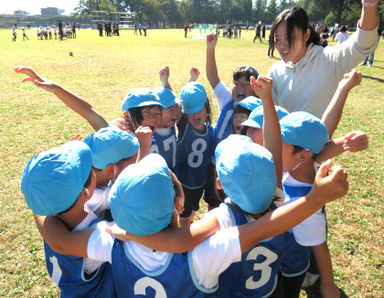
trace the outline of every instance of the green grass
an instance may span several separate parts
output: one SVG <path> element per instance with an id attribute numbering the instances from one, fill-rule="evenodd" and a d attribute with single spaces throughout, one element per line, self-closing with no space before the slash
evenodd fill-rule
<path id="1" fill-rule="evenodd" d="M 20 84 L 23 76 L 13 73 L 13 66 L 28 65 L 40 74 L 57 82 L 87 100 L 108 120 L 121 116 L 121 103 L 128 89 L 136 87 L 154 87 L 159 85 L 158 70 L 168 64 L 171 72 L 170 81 L 177 94 L 188 78 L 190 66 L 195 65 L 201 70 L 200 79 L 215 102 L 213 94 L 205 76 L 205 41 L 183 37 L 183 30 L 148 30 L 148 37 L 133 36 L 133 32 L 121 30 L 121 37 L 98 37 L 96 30 L 82 30 L 78 31 L 78 39 L 60 40 L 37 40 L 33 30 L 27 31 L 30 41 L 23 41 L 19 33 L 17 42 L 12 42 L 11 30 L 0 30 L 0 69 L 2 76 L 0 83 L 0 152 L 1 156 L 0 191 L 0 296 L 57 296 L 59 292 L 57 287 L 51 282 L 46 271 L 42 241 L 20 191 L 19 183 L 23 168 L 31 157 L 41 151 L 63 143 L 78 133 L 85 136 L 92 132 L 91 127 L 80 117 L 72 112 L 54 96 L 30 84 Z M 349 172 L 350 191 L 344 198 L 327 206 L 329 226 L 329 241 L 337 284 L 351 297 L 384 297 L 384 209 L 383 205 L 384 181 L 384 112 L 383 101 L 384 59 L 383 41 L 380 41 L 373 68 L 357 67 L 363 72 L 364 78 L 362 84 L 351 92 L 340 125 L 334 136 L 338 137 L 352 130 L 361 130 L 368 133 L 370 142 L 368 150 L 356 154 L 346 153 L 335 160 Z M 254 32 L 244 32 L 241 40 L 219 40 L 216 56 L 221 79 L 228 85 L 234 68 L 243 65 L 253 65 L 261 74 L 266 74 L 269 68 L 276 60 L 267 58 L 267 44 L 252 43 Z M 214 119 L 217 119 L 217 109 L 214 103 Z M 69 51 L 73 51 L 74 55 L 69 57 Z"/>

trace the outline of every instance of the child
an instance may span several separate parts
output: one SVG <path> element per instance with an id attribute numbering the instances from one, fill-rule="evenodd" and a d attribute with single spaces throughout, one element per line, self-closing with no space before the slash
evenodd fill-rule
<path id="1" fill-rule="evenodd" d="M 17 35 L 15 28 L 16 27 L 12 27 L 12 31 L 13 39 L 11 40 L 16 41 Z"/>
<path id="2" fill-rule="evenodd" d="M 212 33 L 207 35 L 207 53 L 206 68 L 208 80 L 217 98 L 219 105 L 219 119 L 218 119 L 215 131 L 215 146 L 222 140 L 229 136 L 232 132 L 233 112 L 233 101 L 239 101 L 249 96 L 256 96 L 249 82 L 251 76 L 257 78 L 259 74 L 252 66 L 242 66 L 235 70 L 233 74 L 233 83 L 232 90 L 227 89 L 223 83 L 220 80 L 217 70 L 215 54 L 215 50 L 217 42 L 217 34 Z"/>
<path id="3" fill-rule="evenodd" d="M 37 39 L 41 38 L 40 37 L 41 31 L 40 33 L 40 29 L 38 26 L 36 30 L 37 35 Z"/>
<path id="4" fill-rule="evenodd" d="M 28 41 L 29 39 L 26 34 L 25 29 L 23 26 L 22 28 L 23 40 L 27 39 Z"/>
<path id="5" fill-rule="evenodd" d="M 202 84 L 191 81 L 183 87 L 180 94 L 180 98 L 182 102 L 183 115 L 178 125 L 179 133 L 178 137 L 177 152 L 179 176 L 178 177 L 183 186 L 185 197 L 185 209 L 180 219 L 180 225 L 184 226 L 193 221 L 194 214 L 199 208 L 199 203 L 204 191 L 204 199 L 208 204 L 209 209 L 216 207 L 219 203 L 214 194 L 214 179 L 209 179 L 213 177 L 214 172 L 214 168 L 211 164 L 211 158 L 213 154 L 214 138 L 214 130 L 210 120 L 210 107 L 206 92 Z M 208 180 L 212 183 L 206 186 Z M 194 72 L 191 71 L 191 77 Z"/>
<path id="6" fill-rule="evenodd" d="M 55 39 L 57 39 L 57 29 L 55 25 L 53 25 L 53 27 Z"/>
<path id="7" fill-rule="evenodd" d="M 236 134 L 240 134 L 243 128 L 241 124 L 248 119 L 249 116 L 252 111 L 259 106 L 263 105 L 262 104 L 261 100 L 253 96 L 249 96 L 244 99 L 240 101 L 234 103 L 233 115 L 232 132 L 232 133 Z"/>
<path id="8" fill-rule="evenodd" d="M 247 251 L 259 241 L 264 238 L 273 236 L 303 219 L 325 203 L 345 193 L 348 185 L 345 174 L 339 169 L 335 169 L 330 177 L 325 177 L 329 167 L 324 166 L 317 178 L 318 188 L 313 191 L 310 196 L 294 203 L 296 208 L 286 207 L 276 210 L 272 214 L 252 223 L 238 227 L 234 227 L 219 232 L 204 241 L 191 251 L 181 254 L 172 254 L 153 250 L 132 241 L 121 242 L 116 240 L 105 232 L 105 225 L 101 225 L 91 234 L 68 233 L 60 222 L 55 228 L 46 224 L 40 224 L 41 229 L 51 238 L 54 231 L 61 239 L 66 238 L 66 244 L 77 235 L 77 250 L 79 255 L 110 262 L 112 266 L 113 276 L 117 296 L 128 297 L 135 295 L 159 295 L 171 297 L 199 297 L 216 292 L 219 274 L 231 263 L 239 260 L 241 253 Z M 165 161 L 160 155 L 150 154 L 133 167 L 126 168 L 114 184 L 111 198 L 111 207 L 112 213 L 118 225 L 134 235 L 151 235 L 166 228 L 171 221 L 174 198 L 172 184 Z M 247 141 L 242 154 L 253 164 L 264 157 L 253 149 L 256 145 Z M 253 197 L 252 193 L 244 191 L 247 197 Z M 72 248 L 68 245 L 67 252 Z M 158 194 L 154 198 L 153 193 Z"/>
<path id="9" fill-rule="evenodd" d="M 21 189 L 29 208 L 34 212 L 40 215 L 52 215 L 64 223 L 69 230 L 78 231 L 91 227 L 99 221 L 93 213 L 84 209 L 84 203 L 92 196 L 95 186 L 95 177 L 92 167 L 92 157 L 90 149 L 85 143 L 78 141 L 72 141 L 60 147 L 43 152 L 33 157 L 25 167 L 21 181 Z M 44 242 L 45 253 L 47 269 L 51 278 L 61 289 L 61 296 L 99 296 L 114 297 L 110 264 L 92 261 L 88 259 L 64 255 L 54 252 L 48 244 Z"/>

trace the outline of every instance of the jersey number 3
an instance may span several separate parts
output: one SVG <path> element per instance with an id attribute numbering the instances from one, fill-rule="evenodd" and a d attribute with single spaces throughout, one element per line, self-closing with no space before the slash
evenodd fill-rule
<path id="1" fill-rule="evenodd" d="M 146 288 L 149 287 L 153 288 L 155 290 L 156 294 L 155 293 L 155 298 L 164 298 L 168 297 L 163 286 L 157 281 L 149 277 L 143 277 L 136 281 L 135 285 L 134 286 L 134 294 L 137 295 L 146 295 Z"/>

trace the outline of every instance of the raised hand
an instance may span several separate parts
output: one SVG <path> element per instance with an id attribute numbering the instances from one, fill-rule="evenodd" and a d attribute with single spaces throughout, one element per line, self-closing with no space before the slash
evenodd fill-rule
<path id="1" fill-rule="evenodd" d="M 216 46 L 218 38 L 217 33 L 211 33 L 206 36 L 206 40 L 207 48 L 214 49 Z"/>
<path id="2" fill-rule="evenodd" d="M 258 97 L 262 100 L 272 100 L 272 97 L 271 92 L 273 83 L 273 79 L 269 77 L 261 75 L 260 74 L 257 80 L 252 76 L 250 79 L 250 83 L 253 90 Z"/>
<path id="3" fill-rule="evenodd" d="M 192 66 L 190 69 L 190 77 L 189 82 L 196 81 L 197 81 L 198 77 L 199 77 L 200 73 L 199 69 L 195 66 Z"/>
<path id="4" fill-rule="evenodd" d="M 15 73 L 19 73 L 27 75 L 27 77 L 22 80 L 22 83 L 28 82 L 32 82 L 33 83 L 38 87 L 40 87 L 47 91 L 52 92 L 59 86 L 56 83 L 41 77 L 32 70 L 31 68 L 22 66 L 19 66 L 14 68 Z"/>
<path id="5" fill-rule="evenodd" d="M 168 66 L 163 66 L 165 67 L 161 68 L 159 72 L 160 78 L 161 84 L 162 82 L 163 87 L 168 88 L 169 84 L 169 81 L 168 83 L 170 73 L 169 68 Z"/>
<path id="6" fill-rule="evenodd" d="M 361 72 L 356 71 L 356 69 L 354 69 L 350 72 L 345 74 L 343 80 L 340 81 L 339 86 L 347 91 L 349 91 L 356 86 L 361 83 L 362 76 Z"/>

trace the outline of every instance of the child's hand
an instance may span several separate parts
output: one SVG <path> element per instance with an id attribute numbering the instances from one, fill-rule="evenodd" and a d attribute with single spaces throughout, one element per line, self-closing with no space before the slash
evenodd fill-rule
<path id="1" fill-rule="evenodd" d="M 325 204 L 343 196 L 347 193 L 349 184 L 347 178 L 347 174 L 345 170 L 338 166 L 331 168 L 332 162 L 331 160 L 328 160 L 322 164 L 319 170 L 316 175 L 314 183 L 309 196 L 313 196 L 319 200 L 320 200 L 322 204 Z"/>
<path id="2" fill-rule="evenodd" d="M 22 83 L 28 82 L 32 82 L 38 87 L 40 87 L 47 91 L 52 92 L 59 86 L 57 84 L 53 82 L 43 78 L 36 74 L 32 69 L 28 67 L 19 66 L 14 68 L 15 73 L 20 73 L 24 74 L 28 76 L 22 80 Z"/>
<path id="3" fill-rule="evenodd" d="M 135 134 L 139 142 L 141 150 L 146 149 L 150 150 L 149 149 L 152 143 L 152 137 L 153 133 L 152 129 L 148 126 L 140 126 L 136 129 Z"/>
<path id="4" fill-rule="evenodd" d="M 124 131 L 132 132 L 133 130 L 133 126 L 131 122 L 123 118 L 118 118 L 111 121 L 111 125 L 113 125 Z"/>
<path id="5" fill-rule="evenodd" d="M 359 84 L 360 84 L 362 77 L 362 76 L 361 72 L 356 71 L 356 69 L 353 69 L 351 72 L 344 74 L 344 78 L 340 81 L 339 86 L 339 88 L 341 88 L 349 92 L 350 90 Z"/>
<path id="6" fill-rule="evenodd" d="M 257 80 L 252 76 L 250 79 L 250 83 L 252 88 L 255 93 L 262 101 L 265 100 L 272 100 L 271 90 L 272 90 L 273 79 L 272 78 L 261 75 L 260 75 Z"/>
<path id="7" fill-rule="evenodd" d="M 159 73 L 160 77 L 160 80 L 164 88 L 165 87 L 167 86 L 170 73 L 169 68 L 168 66 L 164 66 L 164 67 L 160 69 Z"/>
<path id="8" fill-rule="evenodd" d="M 333 283 L 334 284 L 324 285 L 322 282 L 320 286 L 321 295 L 322 297 L 331 298 L 339 298 L 341 294 L 339 288 Z"/>
<path id="9" fill-rule="evenodd" d="M 217 33 L 210 33 L 212 34 L 208 34 L 206 37 L 207 48 L 210 49 L 214 49 L 216 47 L 217 41 L 218 40 Z"/>
<path id="10" fill-rule="evenodd" d="M 126 231 L 122 229 L 116 224 L 113 225 L 113 226 L 105 228 L 105 231 L 112 235 L 117 239 L 123 241 L 125 241 L 132 240 L 130 236 L 132 235 Z"/>
<path id="11" fill-rule="evenodd" d="M 344 136 L 343 150 L 353 152 L 358 152 L 364 150 L 368 148 L 368 139 L 367 135 L 363 132 L 359 131 L 353 131 L 355 132 L 351 132 Z"/>
<path id="12" fill-rule="evenodd" d="M 195 66 L 192 66 L 190 69 L 190 77 L 189 82 L 196 81 L 197 81 L 198 77 L 199 77 L 200 73 L 199 69 Z"/>

